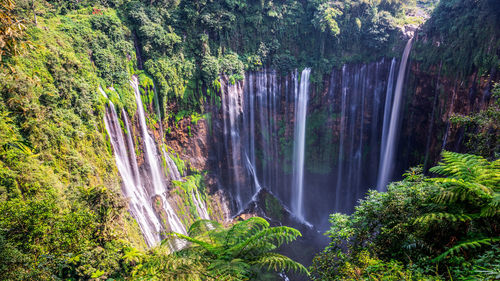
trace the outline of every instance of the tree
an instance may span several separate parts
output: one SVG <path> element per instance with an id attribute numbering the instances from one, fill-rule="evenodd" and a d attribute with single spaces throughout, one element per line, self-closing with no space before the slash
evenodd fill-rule
<path id="1" fill-rule="evenodd" d="M 141 275 L 146 278 L 155 278 L 162 280 L 261 280 L 266 278 L 271 270 L 278 271 L 294 270 L 308 274 L 304 266 L 283 255 L 273 252 L 282 244 L 291 242 L 301 235 L 299 231 L 285 226 L 271 227 L 267 221 L 258 217 L 254 217 L 247 220 L 239 222 L 228 228 L 224 228 L 218 222 L 207 220 L 200 220 L 192 224 L 187 235 L 176 233 L 169 234 L 169 239 L 164 240 L 161 246 L 157 248 L 151 259 L 144 264 Z M 170 254 L 168 249 L 173 245 L 181 246 L 184 242 L 185 247 Z"/>

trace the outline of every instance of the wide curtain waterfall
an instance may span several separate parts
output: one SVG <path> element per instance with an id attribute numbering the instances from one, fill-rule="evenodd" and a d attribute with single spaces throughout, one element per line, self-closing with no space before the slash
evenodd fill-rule
<path id="1" fill-rule="evenodd" d="M 247 73 L 244 80 L 231 83 L 229 78 L 221 77 L 221 108 L 213 114 L 220 116 L 224 129 L 224 157 L 217 160 L 221 163 L 223 184 L 228 187 L 240 212 L 260 189 L 264 188 L 278 197 L 298 218 L 316 224 L 326 223 L 323 215 L 334 211 L 351 212 L 356 201 L 371 188 L 376 188 L 383 145 L 390 134 L 390 123 L 395 85 L 395 70 L 398 65 L 397 59 L 382 59 L 377 62 L 365 64 L 348 64 L 332 71 L 323 90 L 319 91 L 311 87 L 309 81 L 310 69 L 304 69 L 300 75 L 296 70 L 287 75 L 279 75 L 273 70 L 268 69 Z M 308 138 L 318 135 L 322 138 Z"/>

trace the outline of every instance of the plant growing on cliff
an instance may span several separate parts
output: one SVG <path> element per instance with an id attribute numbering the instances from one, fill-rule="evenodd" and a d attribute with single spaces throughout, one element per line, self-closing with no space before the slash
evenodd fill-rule
<path id="1" fill-rule="evenodd" d="M 491 94 L 485 97 L 492 100 L 487 108 L 476 113 L 473 113 L 469 115 L 455 115 L 450 118 L 451 123 L 459 126 L 464 129 L 465 143 L 468 152 L 482 156 L 490 159 L 494 159 L 500 157 L 500 131 L 499 127 L 500 121 L 500 83 L 496 83 L 493 87 Z"/>
<path id="2" fill-rule="evenodd" d="M 285 226 L 271 227 L 267 221 L 258 217 L 254 217 L 247 220 L 239 222 L 228 228 L 224 228 L 218 222 L 207 220 L 200 220 L 194 223 L 190 228 L 187 235 L 172 232 L 169 239 L 165 240 L 152 257 L 144 265 L 139 275 L 145 278 L 157 278 L 153 280 L 266 280 L 271 277 L 270 271 L 284 271 L 291 270 L 308 273 L 305 267 L 285 256 L 274 252 L 282 244 L 291 242 L 301 235 L 299 231 Z M 172 239 L 180 239 L 187 242 L 187 246 L 169 255 L 165 253 L 164 249 Z"/>

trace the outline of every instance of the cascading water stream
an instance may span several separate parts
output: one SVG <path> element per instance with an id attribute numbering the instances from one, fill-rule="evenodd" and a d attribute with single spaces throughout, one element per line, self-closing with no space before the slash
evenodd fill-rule
<path id="1" fill-rule="evenodd" d="M 385 151 L 387 144 L 387 134 L 389 129 L 389 125 L 391 113 L 392 105 L 393 88 L 394 82 L 394 71 L 396 64 L 396 60 L 397 59 L 393 58 L 391 64 L 388 80 L 384 109 L 383 124 L 381 140 L 381 147 L 379 161 L 379 170 L 383 166 Z M 381 191 L 384 188 L 377 185 L 377 190 Z"/>
<path id="2" fill-rule="evenodd" d="M 159 197 L 164 211 L 168 219 L 167 221 L 172 231 L 179 233 L 186 234 L 185 226 L 183 226 L 174 210 L 169 203 L 167 199 L 168 190 L 166 188 L 166 184 L 162 172 L 160 159 L 162 158 L 158 155 L 155 142 L 149 134 L 147 130 L 144 108 L 142 102 L 138 85 L 137 77 L 133 76 L 130 82 L 131 85 L 134 90 L 137 107 L 137 112 L 139 120 L 139 126 L 141 130 L 144 148 L 144 154 L 145 160 L 149 167 L 148 174 L 150 182 L 154 195 Z"/>
<path id="3" fill-rule="evenodd" d="M 341 110 L 340 121 L 339 144 L 338 159 L 337 166 L 338 164 L 337 180 L 335 200 L 335 205 L 340 207 L 341 193 L 342 187 L 343 167 L 343 163 L 342 165 L 343 160 L 344 144 L 344 133 L 346 125 L 347 96 L 347 87 L 348 83 L 346 73 L 346 65 L 343 65 L 342 70 L 342 77 Z"/>
<path id="4" fill-rule="evenodd" d="M 162 154 L 164 158 L 168 174 L 171 181 L 182 181 L 182 178 L 177 166 L 165 149 L 165 146 L 163 142 L 163 138 L 162 136 L 160 145 Z M 198 216 L 203 219 L 209 220 L 210 218 L 205 203 L 202 199 L 196 187 L 191 192 L 191 198 L 195 205 L 197 212 Z M 158 96 L 156 90 L 154 92 L 154 101 L 157 115 L 159 119 L 161 119 L 161 115 Z M 159 121 L 159 127 L 160 135 L 163 136 L 163 126 L 161 121 Z"/>
<path id="5" fill-rule="evenodd" d="M 142 184 L 138 170 L 137 162 L 131 138 L 131 133 L 126 115 L 122 111 L 122 115 L 127 132 L 126 142 L 123 134 L 114 105 L 110 100 L 109 106 L 104 117 L 104 122 L 113 150 L 116 164 L 122 180 L 122 191 L 124 196 L 129 199 L 129 211 L 137 222 L 143 234 L 146 244 L 150 247 L 160 243 L 160 234 L 162 230 L 162 226 L 150 203 L 147 191 Z M 103 90 L 100 88 L 102 94 L 107 97 Z"/>
<path id="6" fill-rule="evenodd" d="M 228 153 L 227 158 L 231 159 L 233 180 L 236 204 L 239 212 L 243 209 L 244 203 L 241 194 L 241 176 L 239 167 L 241 163 L 239 161 L 242 159 L 241 154 L 241 143 L 239 127 L 239 120 L 241 112 L 240 105 L 241 91 L 239 81 L 234 84 L 228 83 L 227 88 L 227 94 L 222 94 L 224 121 L 224 133 L 226 137 L 226 144 L 229 136 L 230 146 L 230 150 L 228 144 L 226 149 Z M 229 118 L 229 122 L 225 119 Z"/>
<path id="7" fill-rule="evenodd" d="M 300 220 L 304 220 L 303 200 L 304 186 L 304 171 L 305 149 L 305 138 L 306 120 L 308 96 L 310 68 L 305 68 L 302 72 L 301 76 L 300 87 L 295 100 L 295 119 L 294 142 L 294 163 L 292 187 L 293 192 L 292 197 L 292 211 Z"/>
<path id="8" fill-rule="evenodd" d="M 403 92 L 403 87 L 406 71 L 407 63 L 412 44 L 412 39 L 410 39 L 406 45 L 401 61 L 399 69 L 391 112 L 391 116 L 386 139 L 382 144 L 382 149 L 383 153 L 381 157 L 381 163 L 379 171 L 379 175 L 377 185 L 377 189 L 381 191 L 385 190 L 386 186 L 389 182 L 392 175 L 392 171 L 394 166 L 394 159 L 397 143 L 397 133 L 399 122 L 399 117 L 401 108 Z"/>

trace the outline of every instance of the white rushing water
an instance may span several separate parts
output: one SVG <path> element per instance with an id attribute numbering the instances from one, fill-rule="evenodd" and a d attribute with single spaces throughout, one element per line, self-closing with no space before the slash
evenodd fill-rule
<path id="1" fill-rule="evenodd" d="M 380 186 L 381 183 L 379 182 L 380 178 L 381 170 L 380 170 L 384 164 L 384 157 L 387 144 L 387 138 L 390 122 L 392 107 L 392 99 L 394 91 L 393 92 L 394 80 L 394 71 L 396 64 L 396 60 L 397 59 L 393 58 L 391 64 L 388 80 L 385 103 L 384 108 L 383 125 L 381 138 L 381 142 L 379 162 L 379 175 L 377 185 L 377 190 L 382 191 L 386 186 Z"/>
<path id="2" fill-rule="evenodd" d="M 241 97 L 242 93 L 241 84 L 239 81 L 234 84 L 227 83 L 227 93 L 222 93 L 222 105 L 224 117 L 224 131 L 227 155 L 227 159 L 231 159 L 233 182 L 234 188 L 233 188 L 238 211 L 243 210 L 244 204 L 241 194 L 241 175 L 240 164 L 242 145 L 240 136 L 239 123 L 241 112 Z"/>
<path id="3" fill-rule="evenodd" d="M 171 230 L 178 233 L 186 234 L 186 230 L 174 210 L 169 203 L 167 199 L 168 192 L 166 183 L 162 171 L 161 158 L 158 154 L 156 144 L 153 139 L 148 133 L 147 128 L 144 109 L 140 95 L 137 77 L 133 76 L 130 82 L 131 85 L 134 90 L 137 107 L 137 112 L 139 120 L 139 126 L 141 130 L 144 149 L 145 162 L 149 165 L 148 173 L 149 183 L 152 188 L 154 194 L 160 198 L 161 202 L 161 206 L 167 216 L 167 222 L 169 225 Z"/>
<path id="4" fill-rule="evenodd" d="M 344 133 L 346 125 L 347 96 L 347 92 L 348 80 L 344 77 L 346 77 L 346 65 L 344 64 L 342 68 L 342 85 L 341 92 L 342 90 L 341 97 L 341 110 L 340 121 L 339 144 L 338 161 L 337 163 L 338 167 L 337 178 L 336 193 L 335 197 L 336 203 L 335 201 L 336 206 L 340 206 L 341 194 L 342 186 L 343 168 L 342 161 L 343 163 L 344 141 Z"/>
<path id="5" fill-rule="evenodd" d="M 106 130 L 113 148 L 116 165 L 122 180 L 122 190 L 124 197 L 129 198 L 129 211 L 137 222 L 143 234 L 145 241 L 148 246 L 153 246 L 159 243 L 162 226 L 152 207 L 147 191 L 143 185 L 139 175 L 137 162 L 131 137 L 131 133 L 126 115 L 122 111 L 122 115 L 127 132 L 126 141 L 116 113 L 115 107 L 111 101 L 109 101 L 109 106 L 104 118 Z M 101 93 L 105 95 L 101 88 Z"/>
<path id="6" fill-rule="evenodd" d="M 311 72 L 310 68 L 305 68 L 301 75 L 300 88 L 295 98 L 295 118 L 294 141 L 293 166 L 292 195 L 292 211 L 300 220 L 304 220 L 303 202 L 304 184 L 305 137 L 307 106 L 308 100 L 309 78 Z"/>
<path id="7" fill-rule="evenodd" d="M 381 163 L 379 169 L 379 175 L 377 183 L 377 189 L 380 191 L 384 191 L 391 178 L 395 160 L 394 158 L 397 147 L 397 136 L 403 93 L 403 87 L 405 76 L 407 63 L 412 44 L 412 38 L 407 43 L 400 63 L 394 95 L 391 111 L 390 121 L 388 127 L 387 135 L 384 139 L 384 131 L 382 137 L 382 147 Z M 386 119 L 384 115 L 384 130 L 385 128 Z"/>

